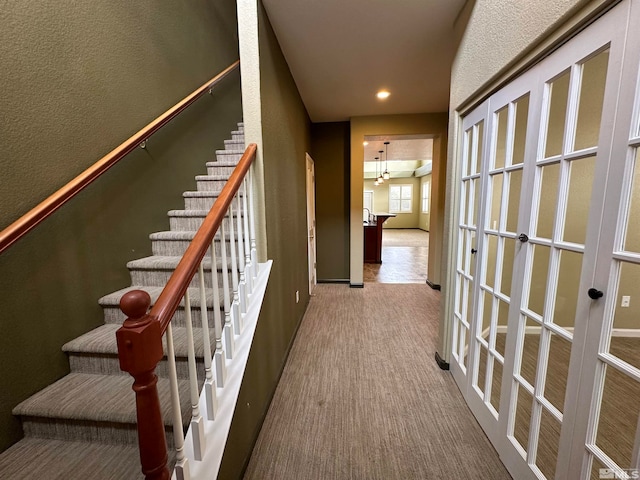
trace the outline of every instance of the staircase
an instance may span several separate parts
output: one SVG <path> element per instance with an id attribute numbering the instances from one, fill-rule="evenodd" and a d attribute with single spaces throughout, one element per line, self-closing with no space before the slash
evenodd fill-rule
<path id="1" fill-rule="evenodd" d="M 128 290 L 146 290 L 154 303 L 191 240 L 244 152 L 244 134 L 241 122 L 230 140 L 225 140 L 225 149 L 216 151 L 217 161 L 206 163 L 207 175 L 196 176 L 197 190 L 183 193 L 185 210 L 168 211 L 170 230 L 151 234 L 153 256 L 132 261 L 127 264 L 133 285 L 108 295 L 98 300 L 104 311 L 105 324 L 69 342 L 62 347 L 69 357 L 71 373 L 16 406 L 12 412 L 21 418 L 25 437 L 0 455 L 0 479 L 72 479 L 117 480 L 142 478 L 137 442 L 135 398 L 132 388 L 133 378 L 119 369 L 115 332 L 126 318 L 119 308 L 119 300 Z M 191 414 L 189 398 L 185 312 L 182 303 L 172 320 L 183 424 L 188 427 Z M 162 406 L 165 431 L 170 452 L 173 443 L 170 398 L 165 345 L 165 359 L 157 366 L 158 390 Z M 203 343 L 196 340 L 206 334 L 215 342 L 212 322 L 208 333 L 202 330 L 200 320 L 200 297 L 196 276 L 191 285 L 193 331 L 197 346 Z M 213 298 L 211 276 L 211 259 L 204 262 L 207 293 L 207 308 L 212 312 Z M 204 381 L 203 348 L 196 350 L 200 386 Z M 222 271 L 214 266 L 221 279 Z"/>

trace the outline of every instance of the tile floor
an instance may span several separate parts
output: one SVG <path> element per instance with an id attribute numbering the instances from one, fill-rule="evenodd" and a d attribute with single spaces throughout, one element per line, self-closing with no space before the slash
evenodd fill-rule
<path id="1" fill-rule="evenodd" d="M 364 283 L 425 283 L 427 278 L 427 271 L 429 236 L 428 232 L 417 229 L 383 229 L 382 264 L 364 263 Z"/>

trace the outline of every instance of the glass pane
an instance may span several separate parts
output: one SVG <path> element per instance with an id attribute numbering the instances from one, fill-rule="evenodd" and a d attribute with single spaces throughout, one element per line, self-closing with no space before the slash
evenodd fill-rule
<path id="1" fill-rule="evenodd" d="M 491 209 L 489 217 L 490 221 L 488 225 L 489 229 L 497 230 L 499 227 L 502 193 L 503 179 L 504 174 L 501 173 L 491 176 L 491 186 L 492 190 Z"/>
<path id="2" fill-rule="evenodd" d="M 472 179 L 471 183 L 473 194 L 473 199 L 470 203 L 469 208 L 471 208 L 473 212 L 471 225 L 476 227 L 477 223 L 479 204 L 479 193 L 478 185 L 479 183 L 477 179 Z"/>
<path id="3" fill-rule="evenodd" d="M 463 318 L 470 324 L 472 321 L 472 315 L 473 293 L 473 283 L 465 279 L 466 290 L 466 316 Z"/>
<path id="4" fill-rule="evenodd" d="M 480 390 L 484 393 L 485 389 L 486 371 L 488 352 L 486 348 L 482 344 L 478 343 L 480 349 L 478 369 L 478 378 L 476 384 Z"/>
<path id="5" fill-rule="evenodd" d="M 492 356 L 493 360 L 493 369 L 491 389 L 490 402 L 495 409 L 499 412 L 500 397 L 501 391 L 501 386 L 503 370 L 503 366 L 498 359 Z"/>
<path id="6" fill-rule="evenodd" d="M 531 282 L 528 303 L 528 308 L 539 315 L 543 315 L 544 311 L 544 304 L 546 292 L 550 250 L 550 247 L 539 245 L 533 245 L 533 256 L 531 276 Z"/>
<path id="7" fill-rule="evenodd" d="M 553 322 L 558 325 L 565 328 L 571 328 L 575 326 L 576 307 L 578 300 L 580 275 L 582 268 L 582 253 L 561 250 L 560 255 L 558 281 L 553 314 Z"/>
<path id="8" fill-rule="evenodd" d="M 412 187 L 410 186 L 403 185 L 401 188 L 401 193 L 402 199 L 411 199 L 412 193 Z"/>
<path id="9" fill-rule="evenodd" d="M 635 367 L 640 368 L 640 265 L 622 262 L 620 266 L 618 293 L 615 309 L 613 328 L 619 331 L 624 331 L 633 336 L 627 337 L 612 336 L 609 352 Z"/>
<path id="10" fill-rule="evenodd" d="M 627 224 L 624 246 L 624 250 L 640 253 L 640 231 L 637 229 L 640 224 L 640 168 L 638 167 L 640 164 L 640 150 L 637 150 L 632 179 L 632 185 L 631 196 L 628 214 L 627 215 Z"/>
<path id="11" fill-rule="evenodd" d="M 545 408 L 542 408 L 539 436 L 536 460 L 536 464 L 547 479 L 554 479 L 556 467 L 561 425 Z"/>
<path id="12" fill-rule="evenodd" d="M 522 355 L 520 374 L 530 385 L 534 386 L 537 371 L 538 355 L 540 340 L 541 327 L 538 323 L 528 318 L 525 325 Z"/>
<path id="13" fill-rule="evenodd" d="M 482 326 L 481 337 L 485 339 L 489 343 L 490 327 L 493 305 L 493 295 L 486 291 L 482 291 L 483 301 L 483 307 Z"/>
<path id="14" fill-rule="evenodd" d="M 497 321 L 498 329 L 496 334 L 495 347 L 496 351 L 504 358 L 505 354 L 506 336 L 509 309 L 509 305 L 505 302 L 498 300 L 498 317 Z"/>
<path id="15" fill-rule="evenodd" d="M 399 186 L 390 185 L 389 189 L 390 195 L 390 199 L 396 200 L 400 199 L 400 194 L 401 190 Z"/>
<path id="16" fill-rule="evenodd" d="M 482 156 L 483 138 L 484 122 L 482 121 L 477 124 L 477 133 L 476 152 L 475 161 L 472 166 L 472 173 L 478 173 L 482 164 L 483 159 Z"/>
<path id="17" fill-rule="evenodd" d="M 563 338 L 557 335 L 552 333 L 550 342 L 547 371 L 544 391 L 544 395 L 559 411 L 563 412 L 570 356 L 572 344 Z"/>
<path id="18" fill-rule="evenodd" d="M 536 236 L 549 239 L 552 237 L 553 227 L 557 202 L 558 188 L 560 173 L 560 163 L 549 165 L 540 168 L 539 173 L 541 176 L 541 187 L 539 199 L 539 207 L 537 223 Z"/>
<path id="19" fill-rule="evenodd" d="M 516 232 L 518 221 L 518 214 L 519 204 L 522 182 L 522 175 L 523 173 L 522 168 L 509 173 L 509 191 L 507 209 L 506 230 L 510 232 Z"/>
<path id="20" fill-rule="evenodd" d="M 503 168 L 505 166 L 507 133 L 508 115 L 508 107 L 506 106 L 496 113 L 496 130 L 497 134 L 495 158 L 493 169 Z"/>
<path id="21" fill-rule="evenodd" d="M 496 261 L 497 247 L 497 236 L 490 234 L 486 235 L 487 258 L 485 274 L 485 284 L 491 288 L 493 288 L 495 283 Z"/>
<path id="22" fill-rule="evenodd" d="M 611 367 L 606 366 L 605 380 L 600 415 L 597 428 L 596 443 L 608 456 L 622 468 L 630 468 L 638 417 L 640 413 L 640 384 L 630 377 Z"/>
<path id="23" fill-rule="evenodd" d="M 528 117 L 529 103 L 529 94 L 528 94 L 515 102 L 515 123 L 514 140 L 512 165 L 520 164 L 524 163 L 525 143 Z"/>
<path id="24" fill-rule="evenodd" d="M 517 389 L 517 400 L 513 435 L 518 442 L 524 449 L 526 452 L 528 449 L 528 442 L 529 430 L 531 419 L 531 413 L 533 398 L 522 386 L 518 384 Z"/>
<path id="25" fill-rule="evenodd" d="M 469 176 L 472 167 L 471 162 L 471 153 L 473 148 L 472 141 L 472 133 L 473 129 L 471 128 L 465 132 L 464 142 L 465 148 L 463 152 L 463 156 L 461 168 L 462 168 L 462 176 L 464 177 Z"/>
<path id="26" fill-rule="evenodd" d="M 390 213 L 391 212 L 399 212 L 400 210 L 400 200 L 396 200 L 392 199 L 389 202 Z"/>
<path id="27" fill-rule="evenodd" d="M 597 146 L 601 120 L 609 53 L 607 49 L 584 63 L 583 68 L 580 94 L 578 108 L 578 116 L 574 150 Z"/>
<path id="28" fill-rule="evenodd" d="M 503 259 L 500 291 L 509 297 L 511 294 L 511 287 L 513 267 L 516 244 L 516 240 L 509 238 L 503 238 L 504 245 L 503 250 Z"/>
<path id="29" fill-rule="evenodd" d="M 462 182 L 461 191 L 460 219 L 460 224 L 467 225 L 468 221 L 468 211 L 469 193 L 470 181 L 466 180 Z"/>
<path id="30" fill-rule="evenodd" d="M 568 242 L 572 242 L 581 244 L 585 243 L 588 215 L 595 171 L 595 156 L 571 162 L 569 188 L 563 239 Z"/>
<path id="31" fill-rule="evenodd" d="M 460 229 L 460 241 L 461 239 L 460 248 L 460 255 L 461 263 L 460 268 L 466 273 L 468 270 L 468 266 L 469 258 L 470 254 L 469 249 L 467 246 L 467 238 L 468 234 L 466 229 Z"/>
<path id="32" fill-rule="evenodd" d="M 593 460 L 591 473 L 590 478 L 592 480 L 615 479 L 614 472 L 603 465 L 598 459 L 594 457 Z"/>
<path id="33" fill-rule="evenodd" d="M 411 212 L 412 208 L 412 201 L 410 200 L 402 200 L 401 203 L 401 211 L 404 212 Z"/>
<path id="34" fill-rule="evenodd" d="M 565 120 L 567 105 L 570 75 L 568 70 L 549 85 L 550 93 L 549 113 L 545 153 L 545 157 L 548 157 L 561 154 L 563 149 L 563 141 L 565 129 Z"/>
<path id="35" fill-rule="evenodd" d="M 465 369 L 469 368 L 468 367 L 468 362 L 469 340 L 469 330 L 463 325 L 461 329 L 464 336 L 463 343 L 463 349 L 460 353 L 460 357 L 464 358 L 463 359 L 463 364 Z"/>

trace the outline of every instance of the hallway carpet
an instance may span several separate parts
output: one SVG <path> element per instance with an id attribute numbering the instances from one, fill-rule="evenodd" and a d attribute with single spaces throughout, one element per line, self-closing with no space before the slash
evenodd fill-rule
<path id="1" fill-rule="evenodd" d="M 245 475 L 245 480 L 390 480 L 474 478 L 506 479 L 510 478 L 491 445 L 465 404 L 450 374 L 439 369 L 434 360 L 438 323 L 439 293 L 419 284 L 367 284 L 364 289 L 351 289 L 343 285 L 317 285 L 299 330 Z"/>

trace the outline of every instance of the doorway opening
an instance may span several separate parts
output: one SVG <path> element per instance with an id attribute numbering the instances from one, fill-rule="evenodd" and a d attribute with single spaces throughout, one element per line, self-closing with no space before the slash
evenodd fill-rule
<path id="1" fill-rule="evenodd" d="M 363 276 L 366 283 L 425 283 L 427 278 L 430 217 L 431 177 L 433 155 L 433 138 L 429 135 L 370 135 L 364 137 L 363 199 L 364 261 Z"/>

